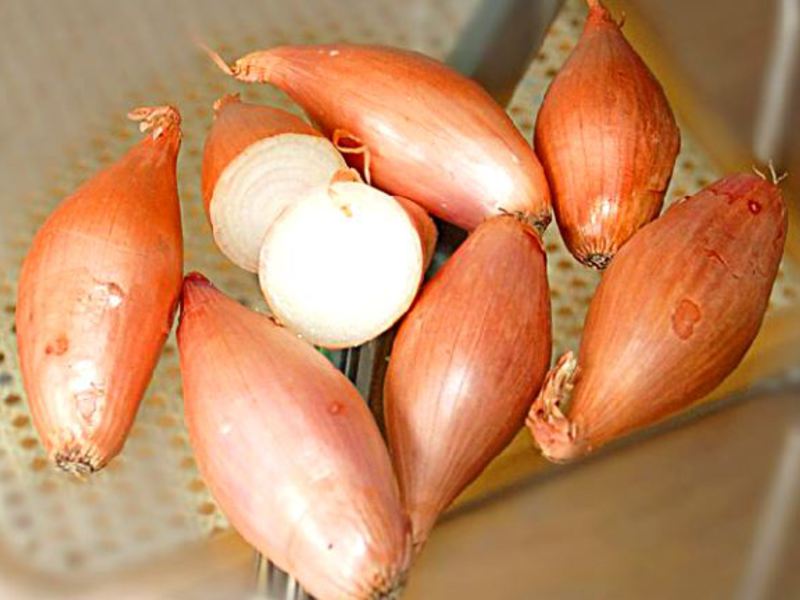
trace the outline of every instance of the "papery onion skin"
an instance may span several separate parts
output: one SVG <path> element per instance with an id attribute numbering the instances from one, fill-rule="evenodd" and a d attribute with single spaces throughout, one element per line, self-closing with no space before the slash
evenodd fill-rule
<path id="1" fill-rule="evenodd" d="M 598 269 L 605 268 L 619 248 L 642 226 L 659 215 L 680 145 L 680 134 L 662 87 L 620 31 L 620 27 L 597 0 L 589 2 L 589 13 L 583 33 L 577 45 L 547 91 L 537 118 L 533 145 L 543 165 L 551 188 L 553 205 L 560 231 L 570 252 L 582 263 Z"/>
<path id="2" fill-rule="evenodd" d="M 384 408 L 389 444 L 405 505 L 411 519 L 414 544 L 419 551 L 439 515 L 511 440 L 524 424 L 525 416 L 550 364 L 551 328 L 545 252 L 535 230 L 511 216 L 494 217 L 478 227 L 430 281 L 399 328 L 391 353 L 384 391 Z"/>
<path id="3" fill-rule="evenodd" d="M 187 275 L 178 335 L 187 425 L 199 470 L 223 511 L 237 530 L 276 565 L 294 575 L 307 591 L 321 599 L 360 599 L 392 597 L 403 581 L 410 559 L 409 527 L 401 506 L 389 456 L 370 412 L 353 385 L 318 352 L 266 316 L 249 310 L 217 291 L 202 275 Z"/>
<path id="4" fill-rule="evenodd" d="M 176 178 L 176 161 L 180 143 L 180 115 L 173 107 L 148 107 L 132 111 L 131 118 L 142 121 L 141 128 L 151 132 L 115 164 L 98 173 L 58 206 L 38 232 L 21 269 L 16 318 L 20 364 L 33 422 L 50 457 L 62 469 L 82 477 L 100 469 L 121 450 L 172 323 L 182 280 L 182 233 Z"/>
<path id="5" fill-rule="evenodd" d="M 205 142 L 201 176 L 202 180 L 202 196 L 207 217 L 208 215 L 215 185 L 225 167 L 245 149 L 252 144 L 265 138 L 284 133 L 294 133 L 321 136 L 320 133 L 300 118 L 286 111 L 273 107 L 242 102 L 238 94 L 231 94 L 219 98 L 214 105 L 214 121 Z"/>
<path id="6" fill-rule="evenodd" d="M 473 229 L 487 217 L 504 212 L 519 213 L 542 231 L 550 221 L 549 188 L 542 168 L 532 149 L 500 106 L 476 83 L 439 62 L 418 53 L 379 46 L 345 44 L 277 47 L 243 57 L 226 70 L 242 81 L 271 83 L 289 94 L 329 136 L 342 132 L 366 146 L 369 152 L 371 182 L 387 192 L 409 198 L 433 214 L 462 228 Z"/>
<path id="7" fill-rule="evenodd" d="M 650 425 L 685 408 L 715 388 L 738 365 L 759 331 L 782 255 L 787 229 L 786 208 L 778 187 L 752 174 L 736 174 L 725 178 L 669 208 L 662 217 L 641 229 L 621 250 L 604 275 L 588 311 L 577 364 L 570 355 L 561 358 L 529 413 L 528 426 L 546 457 L 559 462 L 573 459 L 633 430 Z"/>

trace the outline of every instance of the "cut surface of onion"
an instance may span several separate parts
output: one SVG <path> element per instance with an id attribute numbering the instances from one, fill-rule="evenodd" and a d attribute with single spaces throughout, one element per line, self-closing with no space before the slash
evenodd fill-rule
<path id="1" fill-rule="evenodd" d="M 313 187 L 327 183 L 335 172 L 347 166 L 344 160 L 329 140 L 318 136 L 294 133 L 283 133 L 253 143 L 228 164 L 217 181 L 209 209 L 215 241 L 221 250 L 232 262 L 251 272 L 257 272 L 259 253 L 266 231 L 282 211 Z"/>
<path id="2" fill-rule="evenodd" d="M 328 185 L 318 186 L 286 210 L 268 230 L 260 255 L 259 278 L 263 293 L 275 317 L 310 343 L 332 348 L 355 346 L 375 337 L 387 329 L 407 310 L 416 294 L 422 277 L 423 257 L 420 236 L 411 218 L 394 198 L 363 183 L 335 180 Z"/>

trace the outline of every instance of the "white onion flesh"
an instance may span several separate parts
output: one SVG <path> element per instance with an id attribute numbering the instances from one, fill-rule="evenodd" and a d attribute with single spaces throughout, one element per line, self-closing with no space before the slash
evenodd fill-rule
<path id="1" fill-rule="evenodd" d="M 344 160 L 329 140 L 321 137 L 303 134 L 285 133 L 266 138 L 249 146 L 224 169 L 215 186 L 210 206 L 210 214 L 215 241 L 223 253 L 233 262 L 249 272 L 257 272 L 259 253 L 266 231 L 283 210 L 305 194 L 312 187 L 328 183 L 335 172 L 346 167 Z"/>
<path id="2" fill-rule="evenodd" d="M 339 182 L 314 188 L 308 195 L 285 210 L 267 232 L 260 256 L 259 277 L 262 290 L 273 313 L 281 322 L 311 343 L 331 348 L 351 347 L 366 342 L 389 328 L 409 307 L 415 296 L 422 277 L 422 248 L 419 234 L 406 212 L 391 196 L 360 182 Z"/>

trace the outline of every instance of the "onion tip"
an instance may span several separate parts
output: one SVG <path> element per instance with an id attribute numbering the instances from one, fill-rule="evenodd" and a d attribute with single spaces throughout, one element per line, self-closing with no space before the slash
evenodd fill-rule
<path id="1" fill-rule="evenodd" d="M 157 139 L 165 132 L 174 127 L 179 127 L 181 122 L 180 113 L 176 107 L 169 105 L 161 106 L 148 106 L 135 108 L 127 113 L 127 117 L 131 120 L 139 123 L 139 128 L 142 133 L 152 132 L 152 139 Z"/>
<path id="2" fill-rule="evenodd" d="M 230 76 L 236 76 L 237 74 L 235 66 L 232 66 L 225 62 L 219 54 L 203 42 L 199 40 L 194 40 L 197 45 L 211 60 L 221 71 Z"/>
<path id="3" fill-rule="evenodd" d="M 236 103 L 241 103 L 241 97 L 239 93 L 232 93 L 226 94 L 214 101 L 213 106 L 214 118 L 216 118 L 221 109 L 228 105 Z"/>
<path id="4" fill-rule="evenodd" d="M 778 175 L 773 162 L 771 158 L 768 162 L 769 178 L 765 172 L 761 170 L 755 165 L 752 166 L 753 172 L 765 181 L 770 181 L 774 185 L 778 185 L 789 176 L 788 170 Z"/>
<path id="5" fill-rule="evenodd" d="M 201 273 L 197 271 L 193 271 L 188 274 L 184 277 L 184 289 L 188 285 L 193 285 L 193 284 L 209 286 L 210 287 L 214 287 L 213 285 L 207 277 Z"/>

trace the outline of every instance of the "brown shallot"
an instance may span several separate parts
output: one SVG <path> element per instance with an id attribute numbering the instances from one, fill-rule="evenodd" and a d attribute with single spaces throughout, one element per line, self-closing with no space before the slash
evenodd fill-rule
<path id="1" fill-rule="evenodd" d="M 518 213 L 542 230 L 550 220 L 549 192 L 544 173 L 532 149 L 500 106 L 476 83 L 435 60 L 417 53 L 388 47 L 350 44 L 283 46 L 249 54 L 229 66 L 212 53 L 212 57 L 221 68 L 241 81 L 273 84 L 290 95 L 345 153 L 364 153 L 367 181 L 390 193 L 409 198 L 434 215 L 467 229 L 472 229 L 488 217 L 503 212 Z"/>
<path id="2" fill-rule="evenodd" d="M 642 226 L 658 216 L 672 173 L 680 143 L 679 131 L 666 97 L 659 83 L 623 35 L 618 24 L 598 0 L 588 0 L 589 14 L 580 40 L 548 89 L 537 118 L 534 145 L 550 183 L 557 223 L 568 248 L 579 261 L 594 268 L 603 269 L 623 244 Z"/>
<path id="3" fill-rule="evenodd" d="M 423 546 L 438 516 L 511 440 L 524 424 L 525 415 L 540 386 L 550 362 L 551 346 L 550 310 L 545 253 L 538 235 L 531 227 L 512 216 L 498 216 L 479 226 L 424 288 L 422 294 L 400 327 L 392 349 L 384 390 L 385 414 L 389 444 L 405 505 L 410 517 L 415 548 Z"/>
<path id="4" fill-rule="evenodd" d="M 16 321 L 21 368 L 33 420 L 48 454 L 60 468 L 81 476 L 98 470 L 120 451 L 171 326 L 180 291 L 182 275 L 182 231 L 176 180 L 176 161 L 180 143 L 180 116 L 175 108 L 166 106 L 135 109 L 130 115 L 148 135 L 115 164 L 97 174 L 58 206 L 36 235 L 20 274 Z"/>
<path id="5" fill-rule="evenodd" d="M 198 467 L 211 492 L 235 528 L 274 563 L 296 577 L 303 587 L 320 600 L 394 598 L 402 584 L 410 561 L 410 535 L 388 454 L 374 419 L 353 385 L 316 350 L 264 315 L 249 310 L 216 290 L 201 274 L 190 274 L 185 280 L 178 338 L 184 392 L 186 420 Z"/>
<path id="6" fill-rule="evenodd" d="M 606 272 L 591 303 L 585 323 L 579 355 L 565 354 L 551 372 L 529 415 L 528 426 L 545 456 L 557 462 L 579 457 L 632 430 L 650 425 L 687 407 L 717 386 L 739 363 L 759 331 L 783 251 L 787 225 L 786 208 L 778 187 L 754 175 L 738 174 L 727 177 L 669 208 L 662 217 L 643 228 L 623 247 Z"/>

